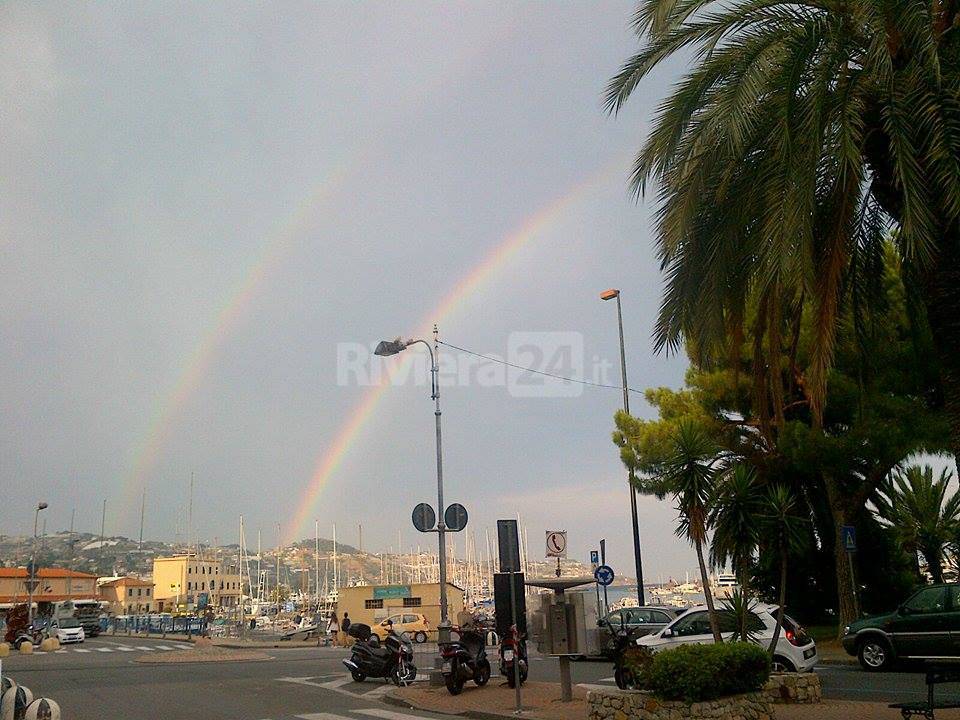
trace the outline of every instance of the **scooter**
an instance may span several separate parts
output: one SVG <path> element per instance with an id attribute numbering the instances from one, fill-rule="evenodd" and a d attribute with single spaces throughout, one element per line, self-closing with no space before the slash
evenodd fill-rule
<path id="1" fill-rule="evenodd" d="M 617 687 L 622 690 L 637 689 L 637 679 L 633 671 L 626 662 L 626 658 L 628 651 L 635 647 L 635 638 L 631 632 L 627 630 L 621 617 L 620 627 L 614 634 L 611 640 L 610 652 L 614 660 L 614 677 Z"/>
<path id="2" fill-rule="evenodd" d="M 412 646 L 409 640 L 391 631 L 382 644 L 376 635 L 372 634 L 370 627 L 360 623 L 353 623 L 347 633 L 357 641 L 352 647 L 351 657 L 342 661 L 350 672 L 354 681 L 362 682 L 367 678 L 383 678 L 391 681 L 398 686 L 411 684 L 416 678 L 417 669 L 413 662 Z"/>
<path id="3" fill-rule="evenodd" d="M 440 648 L 442 663 L 442 671 L 448 691 L 453 695 L 461 694 L 466 681 L 472 679 L 478 687 L 486 685 L 491 675 L 491 667 L 486 655 L 485 644 L 485 636 L 479 633 L 463 629 L 459 634 L 459 640 L 444 644 Z"/>
<path id="4" fill-rule="evenodd" d="M 518 668 L 520 685 L 526 681 L 528 673 L 528 660 L 525 640 L 518 631 L 517 626 L 513 625 L 508 633 L 501 640 L 499 651 L 500 657 L 500 673 L 507 678 L 508 686 L 513 689 L 516 685 L 516 676 L 514 670 L 515 662 Z"/>

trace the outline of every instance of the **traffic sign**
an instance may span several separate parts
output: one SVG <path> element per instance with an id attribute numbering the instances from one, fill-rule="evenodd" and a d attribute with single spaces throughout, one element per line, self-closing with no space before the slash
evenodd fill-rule
<path id="1" fill-rule="evenodd" d="M 856 531 L 854 526 L 850 525 L 842 525 L 840 529 L 843 547 L 846 552 L 854 552 L 857 550 Z"/>
<path id="2" fill-rule="evenodd" d="M 567 558 L 567 536 L 566 531 L 546 531 L 546 557 L 553 558 Z"/>
<path id="3" fill-rule="evenodd" d="M 416 529 L 421 532 L 430 532 L 434 527 L 436 523 L 436 515 L 432 507 L 426 503 L 420 503 L 414 509 L 412 515 L 413 524 Z"/>
<path id="4" fill-rule="evenodd" d="M 599 558 L 599 553 L 595 550 L 590 550 L 590 557 L 591 569 L 592 573 L 596 573 L 600 563 Z"/>
<path id="5" fill-rule="evenodd" d="M 595 572 L 594 576 L 597 583 L 604 587 L 610 585 L 613 581 L 615 577 L 614 571 L 610 566 L 604 565 L 600 565 Z"/>
<path id="6" fill-rule="evenodd" d="M 454 532 L 462 531 L 466 527 L 468 520 L 468 515 L 464 506 L 457 503 L 453 503 L 447 507 L 444 516 L 444 523 L 447 530 Z"/>

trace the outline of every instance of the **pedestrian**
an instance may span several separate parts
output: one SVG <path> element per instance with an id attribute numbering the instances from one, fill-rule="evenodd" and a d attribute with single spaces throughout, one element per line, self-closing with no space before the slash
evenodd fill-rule
<path id="1" fill-rule="evenodd" d="M 331 615 L 328 623 L 327 630 L 328 635 L 331 639 L 333 646 L 339 646 L 339 640 L 340 624 L 335 610 Z"/>
<path id="2" fill-rule="evenodd" d="M 350 645 L 349 632 L 352 623 L 349 617 L 347 612 L 344 613 L 341 624 L 341 628 L 343 636 L 342 639 L 343 645 L 346 647 Z"/>

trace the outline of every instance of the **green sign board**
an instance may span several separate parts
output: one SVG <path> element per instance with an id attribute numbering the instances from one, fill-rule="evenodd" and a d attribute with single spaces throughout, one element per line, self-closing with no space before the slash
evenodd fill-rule
<path id="1" fill-rule="evenodd" d="M 410 586 L 383 586 L 373 588 L 373 599 L 401 599 L 411 596 Z"/>

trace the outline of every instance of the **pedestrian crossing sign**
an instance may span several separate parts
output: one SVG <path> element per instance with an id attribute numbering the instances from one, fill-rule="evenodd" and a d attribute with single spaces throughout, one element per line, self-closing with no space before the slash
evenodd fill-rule
<path id="1" fill-rule="evenodd" d="M 843 525 L 841 528 L 841 536 L 843 547 L 846 552 L 855 552 L 857 549 L 856 534 L 855 527 L 851 525 Z"/>

